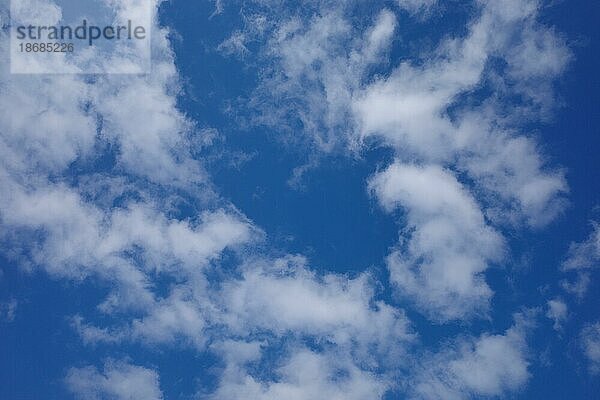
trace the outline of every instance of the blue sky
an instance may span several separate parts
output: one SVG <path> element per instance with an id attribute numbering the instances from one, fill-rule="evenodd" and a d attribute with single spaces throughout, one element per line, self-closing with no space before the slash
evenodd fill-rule
<path id="1" fill-rule="evenodd" d="M 2 3 L 0 103 L 0 399 L 300 399 L 448 399 L 501 398 L 594 399 L 600 391 L 600 213 L 598 145 L 600 70 L 600 5 L 594 2 L 516 0 L 486 1 L 397 0 L 367 1 L 148 1 L 157 11 L 152 33 L 152 72 L 143 75 L 9 74 L 8 4 Z M 67 1 L 27 0 L 24 11 L 69 6 Z"/>

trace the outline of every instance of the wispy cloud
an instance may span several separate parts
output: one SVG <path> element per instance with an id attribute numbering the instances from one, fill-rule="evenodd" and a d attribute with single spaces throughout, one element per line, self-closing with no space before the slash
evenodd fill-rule
<path id="1" fill-rule="evenodd" d="M 600 374 L 600 323 L 597 322 L 584 328 L 581 333 L 581 343 L 583 351 L 589 363 L 589 369 L 592 374 Z"/>

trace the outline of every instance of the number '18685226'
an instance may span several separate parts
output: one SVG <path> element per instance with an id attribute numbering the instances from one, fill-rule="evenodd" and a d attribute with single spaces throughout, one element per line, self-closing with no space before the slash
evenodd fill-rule
<path id="1" fill-rule="evenodd" d="M 73 43 L 20 43 L 19 48 L 20 52 L 29 53 L 33 52 L 36 53 L 42 52 L 55 53 L 70 53 L 74 51 L 74 47 Z"/>

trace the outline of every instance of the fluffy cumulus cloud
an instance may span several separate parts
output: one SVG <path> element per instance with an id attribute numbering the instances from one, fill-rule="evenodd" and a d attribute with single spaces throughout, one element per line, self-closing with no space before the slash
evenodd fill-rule
<path id="1" fill-rule="evenodd" d="M 488 268 L 489 263 L 501 260 L 503 249 L 503 240 L 495 230 L 487 225 L 479 206 L 470 194 L 456 179 L 453 174 L 437 166 L 418 166 L 394 163 L 384 171 L 377 174 L 370 180 L 370 187 L 384 208 L 390 211 L 401 206 L 407 213 L 407 228 L 403 235 L 408 237 L 401 247 L 389 256 L 388 261 L 392 282 L 397 286 L 400 293 L 414 299 L 421 308 L 425 310 L 434 318 L 442 320 L 459 318 L 475 313 L 486 311 L 492 293 L 483 276 L 483 272 Z"/>
<path id="2" fill-rule="evenodd" d="M 134 343 L 147 347 L 177 346 L 200 352 L 209 350 L 229 361 L 227 351 L 207 346 L 207 342 L 248 339 L 256 333 L 276 342 L 263 351 L 277 350 L 277 343 L 290 334 L 299 336 L 298 349 L 289 352 L 277 372 L 287 377 L 287 384 L 266 381 L 245 388 L 234 379 L 247 373 L 246 382 L 256 379 L 240 365 L 226 365 L 216 397 L 225 396 L 238 385 L 268 398 L 276 398 L 285 393 L 314 399 L 315 393 L 325 393 L 334 398 L 354 393 L 362 399 L 373 393 L 383 394 L 389 383 L 372 371 L 379 366 L 379 357 L 370 357 L 371 363 L 357 362 L 352 357 L 367 359 L 371 349 L 382 355 L 399 355 L 414 337 L 404 312 L 374 299 L 374 285 L 365 274 L 355 279 L 334 275 L 316 276 L 303 261 L 265 259 L 242 268 L 240 278 L 228 277 L 217 285 L 207 279 L 226 249 L 235 250 L 264 238 L 259 229 L 214 191 L 208 180 L 190 137 L 200 133 L 175 105 L 180 86 L 165 28 L 153 27 L 153 73 L 146 75 L 100 75 L 90 79 L 76 75 L 38 76 L 2 76 L 2 84 L 6 89 L 0 119 L 3 145 L 0 181 L 4 189 L 0 197 L 3 241 L 14 246 L 8 256 L 32 272 L 43 270 L 56 279 L 107 282 L 112 289 L 96 308 L 105 324 L 93 323 L 94 315 L 73 315 L 69 320 L 84 344 L 113 346 Z M 109 361 L 101 368 L 90 366 L 70 369 L 65 380 L 70 390 L 80 398 L 162 399 L 157 372 L 125 362 Z M 307 338 L 328 345 L 327 351 L 302 349 L 300 342 Z M 181 216 L 176 211 L 181 202 L 193 210 L 192 216 Z M 372 31 L 374 46 L 390 32 Z M 310 391 L 304 393 L 305 385 L 317 375 L 320 379 Z M 95 167 L 109 158 L 106 172 L 98 172 Z M 393 24 L 390 14 L 383 14 L 384 23 Z M 165 281 L 172 282 L 166 289 L 160 285 Z M 242 371 L 233 377 L 231 369 Z M 348 373 L 348 380 L 336 375 Z M 377 52 L 375 46 L 365 51 Z"/>
<path id="3" fill-rule="evenodd" d="M 486 82 L 486 70 L 492 57 L 504 57 L 509 65 L 532 80 L 551 79 L 563 70 L 569 58 L 567 51 L 559 38 L 551 36 L 551 30 L 535 23 L 537 3 L 503 1 L 499 2 L 482 2 L 479 18 L 472 22 L 467 37 L 449 38 L 440 45 L 430 61 L 416 66 L 408 62 L 401 63 L 386 79 L 379 79 L 353 94 L 352 105 L 360 137 L 382 137 L 404 157 L 417 157 L 425 162 L 452 163 L 457 171 L 466 173 L 474 179 L 476 184 L 504 203 L 491 206 L 504 208 L 504 215 L 510 215 L 507 219 L 523 220 L 533 226 L 544 225 L 560 211 L 562 206 L 561 194 L 565 192 L 566 185 L 560 172 L 546 171 L 542 157 L 538 154 L 535 143 L 525 136 L 519 136 L 516 131 L 521 113 L 530 114 L 539 107 L 517 104 L 512 105 L 519 111 L 513 121 L 503 121 L 498 113 L 503 113 L 496 99 L 491 99 L 477 110 L 461 109 L 457 102 L 459 96 L 464 96 Z M 528 68 L 529 63 L 539 64 L 536 57 L 513 61 L 515 36 L 525 43 L 536 43 L 540 36 L 551 38 L 552 46 L 549 52 L 559 60 L 560 67 L 542 73 Z M 526 79 L 522 79 L 509 87 L 514 91 L 523 92 Z M 456 106 L 456 110 L 449 111 L 450 106 Z M 510 75 L 504 79 L 511 81 Z"/>
<path id="4" fill-rule="evenodd" d="M 209 325 L 212 315 L 209 311 L 211 305 L 203 291 L 207 288 L 205 282 L 192 281 L 174 288 L 166 298 L 158 298 L 150 300 L 149 304 L 145 307 L 143 316 L 131 319 L 128 323 L 109 327 L 98 326 L 88 323 L 81 315 L 73 316 L 72 325 L 86 344 L 118 344 L 135 342 L 145 345 L 174 345 L 178 344 L 200 350 L 204 348 L 207 338 L 205 334 L 205 328 Z M 120 300 L 112 297 L 108 300 L 114 302 Z M 195 282 L 198 285 L 194 288 L 196 293 L 191 289 Z M 105 301 L 100 307 L 107 306 Z"/>
<path id="5" fill-rule="evenodd" d="M 302 260 L 295 258 L 277 260 L 267 268 L 253 267 L 244 271 L 242 279 L 225 283 L 222 297 L 227 313 L 227 322 L 233 332 L 246 335 L 248 330 L 259 332 L 271 332 L 278 336 L 289 334 L 318 338 L 345 348 L 354 348 L 365 358 L 372 350 L 380 356 L 397 357 L 414 338 L 410 325 L 403 312 L 384 303 L 375 301 L 372 284 L 366 274 L 353 279 L 331 274 L 320 277 L 309 271 Z"/>
<path id="6" fill-rule="evenodd" d="M 115 291 L 103 306 L 107 311 L 116 307 L 152 308 L 157 303 L 151 291 L 153 278 L 166 271 L 194 274 L 228 247 L 249 241 L 251 237 L 251 224 L 231 206 L 218 200 L 208 185 L 200 163 L 192 158 L 188 136 L 194 127 L 176 107 L 176 96 L 179 90 L 178 77 L 166 36 L 167 30 L 153 26 L 153 73 L 146 75 L 100 75 L 91 80 L 79 75 L 1 75 L 3 90 L 0 124 L 2 135 L 2 164 L 0 168 L 0 182 L 4 189 L 0 197 L 1 234 L 4 241 L 15 246 L 9 255 L 23 264 L 43 268 L 54 276 L 78 280 L 94 277 L 113 282 Z M 195 197 L 198 204 L 196 215 L 185 219 L 178 219 L 168 212 L 178 200 L 175 190 L 183 190 Z M 113 156 L 112 175 L 92 172 L 106 154 Z M 30 239 L 36 241 L 36 246 L 22 247 Z M 2 40 L 2 51 L 7 52 L 7 40 Z M 132 252 L 140 252 L 137 262 L 131 256 Z M 163 190 L 170 196 L 152 195 Z M 82 172 L 73 177 L 74 170 Z"/>
<path id="7" fill-rule="evenodd" d="M 257 382 L 250 376 L 245 375 L 239 376 L 234 371 L 226 370 L 226 379 L 232 379 L 232 381 L 225 381 L 211 398 L 222 399 L 248 397 L 260 400 L 272 400 L 284 398 L 303 400 L 314 399 L 348 399 L 355 400 L 375 398 L 380 398 L 386 390 L 386 385 L 367 372 L 362 371 L 351 363 L 341 362 L 333 357 L 329 357 L 313 353 L 307 350 L 297 350 L 276 372 L 281 376 L 281 380 L 264 383 Z"/>
<path id="8" fill-rule="evenodd" d="M 525 341 L 528 330 L 531 329 L 531 316 L 523 315 L 518 315 L 514 326 L 501 335 L 493 335 L 485 334 L 477 338 L 463 339 L 458 341 L 447 348 L 425 360 L 421 369 L 417 374 L 411 397 L 415 399 L 432 400 L 442 399 L 452 400 L 489 397 L 506 395 L 522 388 L 529 378 L 527 349 Z"/>
<path id="9" fill-rule="evenodd" d="M 154 370 L 130 364 L 124 361 L 107 361 L 102 371 L 92 366 L 88 366 L 80 368 L 73 368 L 69 370 L 66 379 L 66 383 L 70 391 L 74 393 L 76 398 L 90 400 L 110 399 L 119 400 L 162 400 L 163 396 L 160 387 L 158 374 Z"/>

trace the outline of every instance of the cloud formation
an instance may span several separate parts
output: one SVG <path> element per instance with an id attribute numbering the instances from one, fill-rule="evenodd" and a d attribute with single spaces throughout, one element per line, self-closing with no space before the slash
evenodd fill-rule
<path id="1" fill-rule="evenodd" d="M 492 293 L 483 276 L 490 263 L 501 261 L 503 253 L 503 239 L 494 229 L 488 226 L 478 205 L 469 193 L 456 179 L 452 173 L 437 166 L 423 166 L 405 165 L 397 162 L 373 177 L 368 185 L 383 207 L 390 211 L 401 206 L 407 213 L 407 229 L 402 234 L 406 240 L 387 259 L 392 281 L 397 287 L 399 293 L 412 299 L 435 320 L 446 320 L 460 318 L 473 314 L 486 313 Z"/>
<path id="2" fill-rule="evenodd" d="M 254 344 L 227 343 L 223 347 L 228 353 L 223 377 L 216 392 L 207 398 L 218 400 L 246 397 L 261 400 L 272 400 L 284 398 L 301 400 L 318 399 L 340 399 L 363 400 L 382 397 L 389 384 L 372 374 L 359 368 L 343 354 L 316 353 L 305 348 L 295 348 L 282 364 L 278 366 L 274 372 L 280 378 L 261 382 L 249 374 L 243 366 L 253 361 L 259 356 L 258 345 Z"/>
<path id="3" fill-rule="evenodd" d="M 375 299 L 373 287 L 367 274 L 352 279 L 332 274 L 318 276 L 309 270 L 302 258 L 280 259 L 265 267 L 251 265 L 243 273 L 243 279 L 224 283 L 222 296 L 226 313 L 226 321 L 232 331 L 240 335 L 247 335 L 251 332 L 270 332 L 278 336 L 290 335 L 315 338 L 358 352 L 365 361 L 372 352 L 376 360 L 401 356 L 405 348 L 414 338 L 410 323 L 403 312 Z"/>
<path id="4" fill-rule="evenodd" d="M 391 65 L 386 64 L 387 56 L 401 35 L 394 10 L 383 9 L 363 27 L 350 24 L 348 14 L 354 2 L 346 2 L 336 7 L 323 4 L 314 7 L 315 14 L 303 22 L 298 16 L 285 14 L 283 21 L 264 29 L 261 34 L 270 38 L 261 55 L 266 59 L 265 78 L 249 105 L 264 111 L 255 121 L 273 127 L 283 136 L 290 136 L 282 126 L 297 127 L 289 141 L 298 142 L 297 130 L 303 131 L 309 147 L 319 149 L 321 154 L 347 152 L 353 156 L 368 148 L 383 146 L 393 150 L 397 161 L 369 179 L 377 194 L 397 193 L 396 206 L 407 213 L 408 219 L 397 247 L 389 257 L 388 264 L 400 296 L 413 297 L 424 313 L 437 320 L 464 319 L 483 314 L 492 295 L 483 273 L 491 263 L 502 261 L 499 229 L 543 228 L 564 211 L 568 187 L 561 168 L 552 168 L 525 127 L 529 122 L 546 119 L 553 107 L 553 81 L 567 69 L 571 54 L 564 40 L 554 29 L 539 22 L 540 3 L 532 0 L 476 1 L 476 11 L 467 26 L 466 34 L 444 36 L 437 45 Z M 463 193 L 448 209 L 427 217 L 407 200 L 429 192 L 441 198 L 449 193 L 436 192 L 442 179 Z M 421 185 L 402 185 L 404 180 L 388 178 L 403 164 L 422 170 Z M 447 248 L 428 249 L 437 240 L 426 237 L 434 222 L 444 223 L 448 241 L 438 238 Z M 431 7 L 434 2 L 402 2 L 398 5 L 414 12 Z M 474 208 L 477 216 L 466 220 L 467 229 L 461 231 L 464 208 Z M 478 246 L 472 246 L 463 254 L 460 249 L 474 239 Z M 303 167 L 294 176 L 295 183 L 307 168 Z M 437 169 L 444 172 L 444 179 L 430 172 Z M 447 277 L 456 277 L 440 283 L 445 270 Z M 380 200 L 389 210 L 389 199 Z"/>
<path id="5" fill-rule="evenodd" d="M 581 298 L 586 294 L 591 280 L 589 272 L 600 266 L 600 225 L 596 222 L 592 222 L 592 231 L 585 241 L 578 243 L 571 243 L 568 253 L 562 264 L 562 271 L 568 274 L 576 274 L 574 279 L 567 279 L 562 281 L 562 286 L 566 291 L 574 294 Z"/>
<path id="6" fill-rule="evenodd" d="M 416 376 L 412 395 L 414 399 L 433 400 L 453 400 L 506 395 L 522 388 L 529 378 L 528 368 L 529 364 L 525 339 L 532 322 L 531 316 L 523 315 L 517 315 L 515 325 L 501 335 L 491 335 L 485 334 L 477 338 L 459 340 L 453 346 L 430 357 Z"/>
<path id="7" fill-rule="evenodd" d="M 77 398 L 89 400 L 111 399 L 120 400 L 163 400 L 157 373 L 153 370 L 130 364 L 124 361 L 116 361 L 108 360 L 101 371 L 92 366 L 88 366 L 80 368 L 73 368 L 68 371 L 66 378 L 66 383 L 70 391 L 74 393 Z"/>
<path id="8" fill-rule="evenodd" d="M 548 310 L 547 311 L 546 316 L 554 322 L 553 327 L 556 331 L 562 329 L 562 326 L 568 316 L 568 308 L 566 303 L 560 299 L 556 299 L 550 300 L 547 303 Z"/>
<path id="9" fill-rule="evenodd" d="M 44 272 L 54 279 L 105 284 L 111 288 L 92 313 L 71 315 L 69 321 L 85 345 L 105 345 L 109 352 L 134 343 L 145 349 L 182 348 L 195 354 L 210 354 L 218 359 L 214 391 L 204 395 L 209 399 L 374 399 L 398 389 L 417 399 L 456 399 L 503 395 L 520 390 L 530 377 L 526 338 L 531 317 L 517 315 L 515 325 L 500 335 L 482 331 L 448 339 L 435 351 L 423 351 L 416 327 L 398 302 L 382 300 L 380 284 L 368 271 L 354 275 L 317 271 L 306 258 L 297 255 L 273 256 L 268 237 L 234 205 L 219 196 L 203 166 L 199 135 L 206 134 L 178 108 L 181 85 L 167 27 L 153 26 L 153 73 L 130 76 L 8 76 L 6 61 L 2 61 L 0 108 L 0 235 L 5 255 L 30 272 Z M 567 67 L 571 55 L 559 34 L 537 21 L 540 4 L 530 0 L 475 1 L 476 10 L 462 35 L 445 36 L 434 48 L 390 66 L 388 57 L 402 31 L 398 21 L 398 7 L 417 17 L 436 5 L 436 1 L 399 0 L 387 8 L 378 7 L 359 25 L 347 15 L 352 0 L 337 5 L 306 2 L 314 13 L 284 13 L 281 20 L 258 14 L 247 18 L 247 30 L 237 30 L 214 51 L 244 59 L 251 56 L 246 41 L 259 38 L 266 43 L 259 56 L 270 59 L 260 73 L 265 77 L 249 102 L 257 123 L 303 133 L 300 150 L 320 155 L 341 152 L 355 156 L 375 145 L 392 151 L 394 160 L 373 171 L 366 185 L 376 202 L 398 222 L 400 237 L 385 261 L 396 297 L 437 324 L 488 316 L 493 291 L 485 276 L 491 267 L 502 263 L 509 249 L 501 231 L 544 227 L 563 211 L 568 188 L 561 169 L 552 167 L 522 126 L 546 116 L 552 106 L 552 83 Z M 107 360 L 101 368 L 91 365 L 70 368 L 65 379 L 68 388 L 81 399 L 163 399 L 158 371 L 126 361 Z M 564 269 L 582 269 L 595 256 L 597 237 L 573 247 Z M 592 367 L 597 364 L 594 325 L 583 331 L 581 340 Z M 566 306 L 553 299 L 547 312 L 558 328 L 566 315 Z M 1 32 L 0 53 L 8 53 L 5 31 Z M 55 12 L 51 1 L 29 1 Z M 494 93 L 475 101 L 483 87 Z M 278 4 L 259 0 L 259 10 Z M 218 1 L 216 17 L 226 5 Z M 500 58 L 506 68 L 496 68 Z M 407 372 L 409 361 L 417 367 Z"/>

